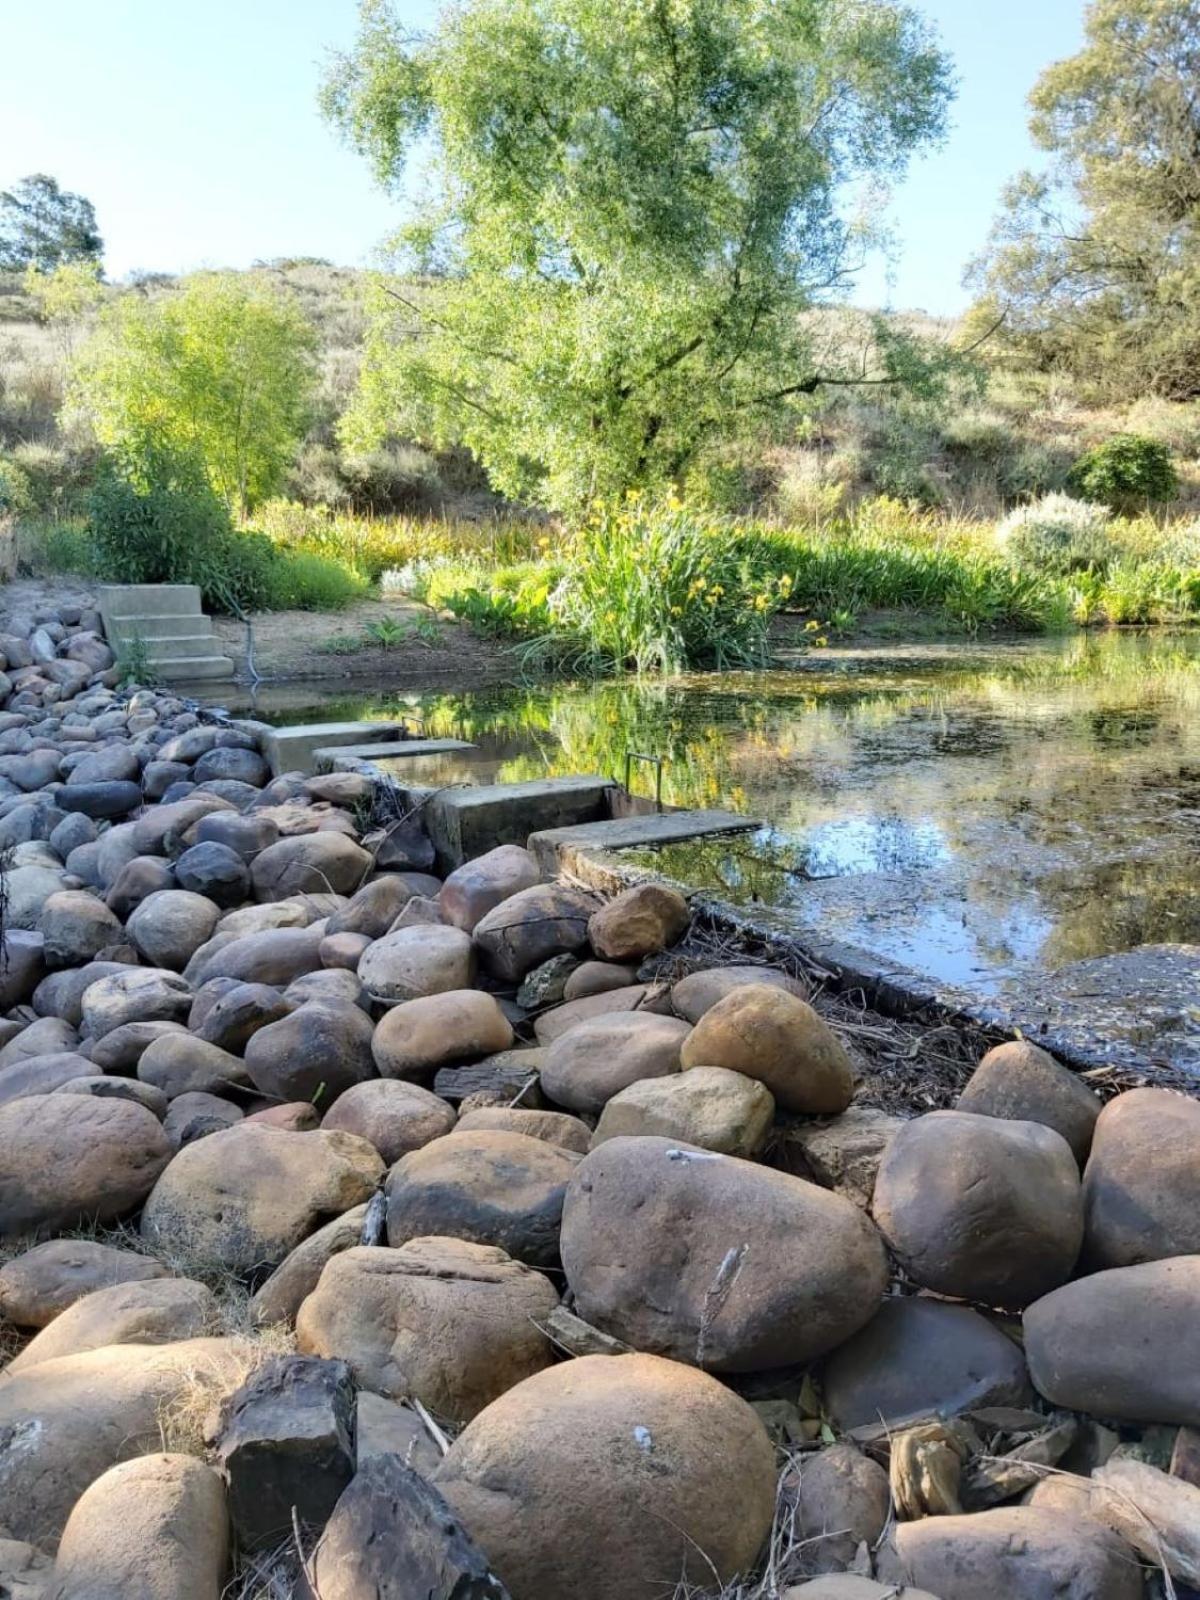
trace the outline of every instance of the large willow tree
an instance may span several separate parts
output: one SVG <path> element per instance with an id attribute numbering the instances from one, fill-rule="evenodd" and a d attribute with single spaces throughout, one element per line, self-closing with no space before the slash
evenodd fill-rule
<path id="1" fill-rule="evenodd" d="M 1108 394 L 1122 398 L 1148 392 L 1179 400 L 1200 396 L 1200 0 L 1096 0 L 1086 9 L 1084 50 L 1046 70 L 1030 96 L 1032 137 L 1049 158 L 1045 172 L 1023 174 L 1010 186 L 987 253 L 975 271 L 985 293 L 980 317 L 1005 316 L 1005 337 L 1037 366 L 1062 366 Z"/>
<path id="2" fill-rule="evenodd" d="M 832 341 L 808 313 L 844 289 L 863 242 L 842 209 L 846 191 L 897 177 L 916 150 L 940 136 L 950 92 L 948 65 L 914 11 L 882 0 L 459 0 L 425 36 L 405 31 L 386 0 L 363 0 L 357 47 L 336 61 L 325 88 L 324 107 L 388 185 L 407 185 L 411 220 L 398 239 L 397 271 L 376 280 L 360 398 L 346 424 L 355 445 L 401 430 L 438 446 L 465 444 L 480 458 L 499 490 L 563 507 L 626 487 L 678 478 L 707 444 L 765 420 L 825 383 L 897 381 L 919 365 L 911 343 L 878 323 L 863 342 Z M 429 203 L 415 205 L 411 166 L 421 166 Z"/>

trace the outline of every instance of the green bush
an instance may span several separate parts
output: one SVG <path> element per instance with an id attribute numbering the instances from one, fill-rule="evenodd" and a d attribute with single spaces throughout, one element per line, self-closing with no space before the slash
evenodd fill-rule
<path id="1" fill-rule="evenodd" d="M 9 458 L 0 457 L 0 516 L 18 515 L 32 508 L 32 498 L 28 476 L 18 464 Z"/>
<path id="2" fill-rule="evenodd" d="M 96 545 L 86 523 L 80 519 L 39 519 L 24 520 L 21 528 L 20 549 L 22 563 L 36 573 L 66 573 L 89 577 L 104 577 Z"/>
<path id="3" fill-rule="evenodd" d="M 1028 505 L 1017 508 L 1002 521 L 997 530 L 998 543 L 1010 563 L 1018 568 L 1053 576 L 1062 576 L 1091 567 L 1103 567 L 1113 555 L 1109 510 L 1104 505 L 1078 500 L 1062 494 L 1050 494 Z"/>
<path id="4" fill-rule="evenodd" d="M 1159 440 L 1134 434 L 1122 434 L 1098 445 L 1081 456 L 1070 472 L 1071 489 L 1088 500 L 1098 501 L 1115 509 L 1151 502 L 1164 502 L 1175 498 L 1179 490 L 1179 481 L 1168 446 Z"/>
<path id="5" fill-rule="evenodd" d="M 273 553 L 268 573 L 264 609 L 339 610 L 367 592 L 368 584 L 359 574 L 329 558 L 305 552 Z"/>

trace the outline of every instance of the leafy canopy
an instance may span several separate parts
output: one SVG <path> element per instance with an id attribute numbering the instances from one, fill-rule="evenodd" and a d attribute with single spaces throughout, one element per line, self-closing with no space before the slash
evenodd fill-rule
<path id="1" fill-rule="evenodd" d="M 22 271 L 29 268 L 46 273 L 66 262 L 100 261 L 104 248 L 92 204 L 83 196 L 62 190 L 55 179 L 45 174 L 34 174 L 19 181 L 12 189 L 0 192 L 0 270 Z"/>
<path id="2" fill-rule="evenodd" d="M 1045 71 L 1031 95 L 1031 133 L 1050 159 L 1046 172 L 1021 174 L 1009 189 L 988 250 L 973 274 L 986 293 L 981 315 L 1006 314 L 1006 337 L 1037 366 L 1062 365 L 1118 398 L 1150 392 L 1180 400 L 1200 395 L 1200 17 L 1200 0 L 1093 0 L 1086 12 L 1084 50 Z"/>
<path id="3" fill-rule="evenodd" d="M 396 274 L 375 281 L 361 392 L 346 423 L 347 443 L 363 449 L 400 430 L 439 446 L 464 443 L 479 456 L 500 491 L 562 506 L 678 476 L 708 442 L 766 424 L 825 382 L 890 382 L 915 373 L 913 342 L 878 325 L 864 348 L 821 350 L 809 312 L 847 284 L 866 237 L 838 208 L 843 188 L 901 174 L 912 152 L 940 135 L 950 92 L 947 64 L 914 11 L 882 0 L 461 0 L 424 36 L 404 30 L 386 0 L 363 0 L 357 48 L 337 61 L 324 89 L 324 107 L 387 184 L 398 188 L 420 156 L 434 197 L 397 237 Z"/>
<path id="4" fill-rule="evenodd" d="M 313 329 L 292 301 L 250 275 L 203 274 L 185 280 L 180 287 L 156 298 L 138 294 L 125 295 L 102 311 L 95 333 L 79 354 L 73 373 L 72 400 L 90 414 L 100 443 L 134 461 L 152 448 L 199 456 L 214 488 L 230 506 L 248 507 L 277 489 L 305 432 L 315 380 Z"/>

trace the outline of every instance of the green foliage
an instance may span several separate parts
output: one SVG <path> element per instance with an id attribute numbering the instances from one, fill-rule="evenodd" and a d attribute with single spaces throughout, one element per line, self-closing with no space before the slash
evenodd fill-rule
<path id="1" fill-rule="evenodd" d="M 264 609 L 295 609 L 317 611 L 339 610 L 365 594 L 368 586 L 359 574 L 334 560 L 307 552 L 273 552 L 274 559 L 269 564 Z"/>
<path id="2" fill-rule="evenodd" d="M 98 578 L 104 577 L 100 556 L 86 521 L 82 519 L 52 519 L 36 518 L 23 521 L 21 531 L 21 559 L 35 574 L 62 573 Z"/>
<path id="3" fill-rule="evenodd" d="M 1007 346 L 1043 371 L 1062 366 L 1109 395 L 1131 398 L 1147 393 L 1185 401 L 1200 394 L 1200 190 L 1196 184 L 1198 120 L 1194 87 L 1200 77 L 1200 0 L 1093 0 L 1086 9 L 1084 50 L 1046 70 L 1032 92 L 1031 134 L 1051 161 L 1045 173 L 1023 173 L 1010 187 L 987 253 L 975 270 L 986 295 L 977 315 L 981 323 L 1003 314 Z"/>
<path id="4" fill-rule="evenodd" d="M 1106 506 L 1076 499 L 1064 494 L 1052 494 L 1012 511 L 997 528 L 997 539 L 1006 556 L 1015 567 L 1051 575 L 1064 575 L 1091 567 L 1103 567 L 1113 554 L 1110 525 L 1111 517 Z"/>
<path id="5" fill-rule="evenodd" d="M 128 294 L 102 312 L 96 332 L 75 361 L 72 397 L 91 417 L 100 442 L 135 463 L 149 441 L 201 458 L 213 486 L 231 507 L 249 507 L 277 489 L 305 432 L 314 388 L 314 337 L 311 327 L 295 305 L 266 282 L 251 275 L 205 273 L 185 280 L 180 287 L 158 299 Z"/>
<path id="6" fill-rule="evenodd" d="M 135 633 L 120 643 L 116 653 L 116 664 L 120 673 L 121 685 L 152 686 L 158 679 L 151 664 L 149 648 L 144 637 L 139 633 Z"/>
<path id="7" fill-rule="evenodd" d="M 1106 441 L 1085 453 L 1072 468 L 1070 482 L 1073 490 L 1087 499 L 1115 507 L 1169 501 L 1178 494 L 1179 478 L 1167 446 L 1158 440 L 1131 434 L 1123 434 Z"/>
<path id="8" fill-rule="evenodd" d="M 324 107 L 388 185 L 399 185 L 415 149 L 430 153 L 438 198 L 397 239 L 398 277 L 378 277 L 371 295 L 360 395 L 341 429 L 347 447 L 366 450 L 398 432 L 440 447 L 468 445 L 501 493 L 567 509 L 638 486 L 676 482 L 711 441 L 759 431 L 828 382 L 932 383 L 946 350 L 932 364 L 916 339 L 882 319 L 862 319 L 866 339 L 827 340 L 805 314 L 840 291 L 870 230 L 845 222 L 837 206 L 845 185 L 900 176 L 913 152 L 940 136 L 949 94 L 949 67 L 914 10 L 883 0 L 804 0 L 471 0 L 445 8 L 428 36 L 406 32 L 386 0 L 363 0 L 358 46 L 334 65 Z"/>
<path id="9" fill-rule="evenodd" d="M 64 263 L 83 262 L 99 263 L 104 248 L 92 204 L 83 196 L 62 190 L 56 180 L 45 174 L 35 174 L 18 181 L 11 190 L 0 192 L 0 270 L 50 272 Z"/>
<path id="10" fill-rule="evenodd" d="M 0 517 L 15 516 L 33 508 L 33 499 L 30 482 L 26 471 L 11 458 L 0 457 Z"/>

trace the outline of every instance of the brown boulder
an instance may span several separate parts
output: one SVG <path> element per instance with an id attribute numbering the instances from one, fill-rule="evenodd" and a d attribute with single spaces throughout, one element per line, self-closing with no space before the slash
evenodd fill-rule
<path id="1" fill-rule="evenodd" d="M 168 1269 L 154 1258 L 89 1240 L 57 1239 L 40 1244 L 12 1258 L 0 1270 L 0 1317 L 20 1327 L 43 1328 L 81 1299 L 97 1291 L 123 1283 L 151 1281 L 168 1277 Z"/>
<path id="2" fill-rule="evenodd" d="M 598 1017 L 578 1025 L 549 1045 L 541 1071 L 541 1088 L 552 1101 L 574 1112 L 598 1114 L 615 1094 L 641 1079 L 661 1077 L 679 1072 L 681 1053 L 690 1034 L 689 1025 L 679 1019 L 641 1012 Z"/>
<path id="3" fill-rule="evenodd" d="M 593 1131 L 580 1119 L 569 1114 L 507 1105 L 474 1108 L 461 1114 L 454 1132 L 489 1130 L 513 1132 L 541 1139 L 581 1154 L 587 1153 Z"/>
<path id="4" fill-rule="evenodd" d="M 979 1115 L 1040 1123 L 1054 1129 L 1067 1141 L 1081 1166 L 1086 1161 L 1101 1103 L 1082 1080 L 1045 1051 L 1025 1040 L 1016 1040 L 995 1047 L 985 1054 L 957 1101 L 957 1109 Z"/>
<path id="5" fill-rule="evenodd" d="M 684 896 L 669 886 L 648 882 L 625 889 L 593 914 L 588 925 L 589 942 L 596 954 L 604 960 L 618 962 L 637 962 L 674 944 L 686 930 L 690 920 L 690 912 Z"/>
<path id="6" fill-rule="evenodd" d="M 942 1294 L 1019 1309 L 1070 1277 L 1082 1238 L 1082 1203 L 1077 1166 L 1065 1139 L 1040 1123 L 1010 1121 L 947 1110 L 917 1117 L 894 1136 L 882 1161 L 876 1181 L 873 1208 L 875 1220 L 907 1272 L 918 1284 Z"/>
<path id="7" fill-rule="evenodd" d="M 399 1004 L 384 1013 L 375 1030 L 372 1047 L 378 1071 L 386 1078 L 428 1080 L 439 1068 L 467 1062 L 508 1050 L 515 1041 L 512 1026 L 494 997 L 472 988 L 431 995 Z"/>
<path id="8" fill-rule="evenodd" d="M 800 980 L 789 976 L 775 968 L 746 965 L 732 965 L 706 969 L 690 974 L 674 983 L 671 993 L 672 1003 L 677 1013 L 694 1024 L 720 1001 L 736 989 L 748 986 L 767 986 L 779 988 L 802 1000 L 808 1000 L 808 987 Z"/>
<path id="9" fill-rule="evenodd" d="M 121 940 L 122 924 L 99 898 L 85 891 L 65 890 L 51 895 L 44 902 L 39 920 L 44 942 L 44 960 L 50 970 L 81 965 L 97 956 L 101 950 Z"/>
<path id="10" fill-rule="evenodd" d="M 318 893 L 353 894 L 373 868 L 373 862 L 369 853 L 340 832 L 323 831 L 283 838 L 258 854 L 251 865 L 251 878 L 255 898 L 262 902 L 283 900 L 298 893 Z"/>
<path id="11" fill-rule="evenodd" d="M 436 1484 L 513 1595 L 528 1600 L 654 1600 L 678 1580 L 704 1586 L 725 1581 L 754 1563 L 772 1521 L 775 1493 L 774 1453 L 761 1423 L 744 1401 L 707 1375 L 655 1357 L 641 1354 L 577 1359 L 548 1369 L 511 1389 L 478 1415 L 456 1439 L 436 1475 Z"/>
<path id="12" fill-rule="evenodd" d="M 535 1033 L 539 1044 L 546 1046 L 583 1023 L 624 1013 L 648 1013 L 673 1018 L 669 988 L 663 984 L 635 984 L 619 989 L 610 989 L 561 1004 L 540 1013 L 535 1020 Z"/>
<path id="13" fill-rule="evenodd" d="M 278 928 L 232 938 L 220 933 L 197 951 L 187 965 L 184 975 L 193 986 L 198 987 L 216 978 L 283 988 L 302 975 L 321 970 L 320 946 L 324 935 L 320 926 Z"/>
<path id="14" fill-rule="evenodd" d="M 314 1291 L 328 1261 L 341 1251 L 349 1250 L 362 1243 L 368 1205 L 364 1203 L 340 1215 L 307 1237 L 290 1252 L 251 1298 L 251 1311 L 256 1327 L 293 1323 L 301 1303 Z"/>
<path id="15" fill-rule="evenodd" d="M 388 932 L 397 917 L 412 898 L 414 892 L 402 874 L 388 873 L 372 880 L 354 893 L 348 903 L 329 918 L 327 932 L 331 936 L 350 934 L 365 936 L 369 941 L 381 938 Z"/>
<path id="16" fill-rule="evenodd" d="M 475 957 L 470 937 L 458 929 L 433 925 L 422 925 L 402 929 L 373 942 L 358 961 L 357 976 L 369 994 L 380 1003 L 391 1004 L 471 988 L 475 975 Z"/>
<path id="17" fill-rule="evenodd" d="M 183 1021 L 191 1008 L 192 989 L 181 975 L 166 970 L 131 967 L 122 972 L 101 978 L 86 990 L 82 999 L 82 1020 L 86 1030 L 95 1040 L 131 1022 Z"/>
<path id="18" fill-rule="evenodd" d="M 485 915 L 514 895 L 539 883 L 541 874 L 536 861 L 527 849 L 514 843 L 500 846 L 456 868 L 445 880 L 438 894 L 438 903 L 446 923 L 470 933 Z"/>
<path id="19" fill-rule="evenodd" d="M 487 969 L 500 978 L 515 984 L 528 972 L 560 953 L 577 953 L 586 947 L 588 922 L 597 905 L 594 898 L 584 892 L 554 883 L 537 884 L 511 896 L 482 917 L 473 930 L 474 942 Z"/>
<path id="20" fill-rule="evenodd" d="M 807 1362 L 835 1347 L 863 1327 L 877 1310 L 887 1282 L 886 1256 L 875 1228 L 851 1203 L 807 1183 L 761 1166 L 655 1137 L 607 1140 L 583 1159 L 569 1186 L 562 1224 L 562 1262 L 580 1317 L 634 1347 L 720 1371 L 742 1372 Z"/>
<path id="21" fill-rule="evenodd" d="M 632 986 L 636 984 L 636 971 L 634 967 L 592 960 L 582 962 L 566 975 L 563 985 L 562 1001 L 569 1002 Z"/>
<path id="22" fill-rule="evenodd" d="M 365 1139 L 378 1151 L 386 1166 L 390 1167 L 405 1155 L 450 1132 L 455 1126 L 456 1116 L 453 1108 L 438 1096 L 415 1084 L 384 1078 L 358 1084 L 345 1091 L 325 1115 L 321 1125 L 327 1130 L 348 1132 Z"/>
<path id="23" fill-rule="evenodd" d="M 763 1082 L 782 1109 L 808 1115 L 833 1115 L 847 1109 L 853 1094 L 853 1072 L 849 1057 L 837 1037 L 808 1004 L 781 988 L 769 985 L 752 985 L 735 989 L 707 1010 L 692 1032 L 682 1053 L 683 1070 L 699 1066 L 720 1066 Z"/>
<path id="24" fill-rule="evenodd" d="M 200 1038 L 184 1033 L 173 1032 L 156 1037 L 144 1050 L 137 1064 L 137 1079 L 159 1089 L 171 1099 L 188 1093 L 223 1094 L 231 1088 L 248 1086 L 249 1079 L 245 1064 L 236 1056 Z"/>
<path id="25" fill-rule="evenodd" d="M 360 1386 L 386 1396 L 419 1399 L 434 1415 L 459 1423 L 467 1421 L 513 1385 L 552 1364 L 553 1348 L 539 1329 L 558 1302 L 558 1293 L 547 1278 L 510 1258 L 502 1250 L 453 1238 L 416 1238 L 397 1249 L 355 1248 L 331 1258 L 316 1288 L 300 1307 L 295 1328 L 300 1351 L 345 1361 Z"/>
<path id="26" fill-rule="evenodd" d="M 866 1210 L 870 1207 L 879 1166 L 893 1137 L 906 1125 L 906 1120 L 876 1108 L 851 1106 L 842 1114 L 825 1122 L 797 1121 L 783 1129 L 772 1157 L 772 1165 L 845 1195 Z"/>
<path id="27" fill-rule="evenodd" d="M 874 1549 L 890 1519 L 892 1503 L 887 1472 L 853 1445 L 843 1441 L 799 1460 L 795 1532 L 801 1543 L 801 1553 L 805 1568 L 812 1573 L 840 1572 L 851 1565 L 861 1544 Z"/>
<path id="28" fill-rule="evenodd" d="M 200 1336 L 212 1330 L 219 1314 L 215 1297 L 205 1285 L 185 1278 L 166 1277 L 138 1282 L 124 1282 L 97 1290 L 76 1301 L 45 1328 L 8 1364 L 7 1373 L 12 1376 L 40 1363 L 110 1345 L 127 1344 L 164 1344 Z"/>
<path id="29" fill-rule="evenodd" d="M 127 932 L 141 955 L 154 966 L 181 971 L 200 946 L 211 937 L 220 913 L 216 904 L 204 896 L 183 890 L 171 889 L 150 894 L 141 902 L 128 919 Z"/>
<path id="30" fill-rule="evenodd" d="M 593 1148 L 613 1137 L 658 1135 L 737 1157 L 750 1158 L 758 1154 L 772 1126 L 775 1102 L 763 1083 L 714 1066 L 660 1078 L 646 1078 L 634 1083 L 609 1100 L 603 1109 L 591 1143 Z"/>
<path id="31" fill-rule="evenodd" d="M 1200 1253 L 1200 1101 L 1165 1089 L 1143 1088 L 1123 1093 L 1107 1104 L 1095 1127 L 1095 1136 L 1084 1176 L 1084 1261 L 1091 1270 L 1125 1266 L 1168 1257 Z"/>
<path id="32" fill-rule="evenodd" d="M 196 1037 L 229 1053 L 243 1053 L 254 1032 L 290 1014 L 291 1005 L 274 986 L 256 983 L 245 983 L 232 979 L 217 979 L 210 991 L 211 1003 L 200 1004 L 210 997 L 199 993 L 188 1022 Z"/>
<path id="33" fill-rule="evenodd" d="M 304 1100 L 327 1107 L 349 1088 L 375 1077 L 375 1066 L 372 1056 L 373 1023 L 355 1004 L 319 1002 L 301 1005 L 289 1015 L 256 1031 L 246 1044 L 244 1059 L 250 1078 L 261 1093 L 285 1101 Z"/>

